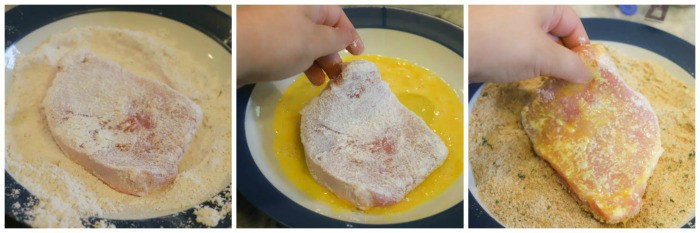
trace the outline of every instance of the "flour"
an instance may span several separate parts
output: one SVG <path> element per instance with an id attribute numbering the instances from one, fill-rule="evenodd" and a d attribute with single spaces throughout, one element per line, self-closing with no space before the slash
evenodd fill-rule
<path id="1" fill-rule="evenodd" d="M 224 197 L 218 195 L 209 200 L 214 206 L 214 207 L 200 205 L 195 209 L 194 213 L 196 216 L 196 221 L 205 225 L 206 226 L 213 227 L 219 224 L 219 221 L 231 214 L 231 191 L 229 186 L 224 192 Z"/>
<path id="2" fill-rule="evenodd" d="M 116 226 L 115 225 L 110 223 L 105 220 L 101 220 L 96 222 L 92 225 L 94 228 L 116 228 Z"/>
<path id="3" fill-rule="evenodd" d="M 583 46 L 588 41 L 585 37 L 581 36 L 578 38 L 579 44 L 579 46 Z"/>
<path id="4" fill-rule="evenodd" d="M 18 189 L 12 189 L 11 192 L 11 194 L 10 194 L 12 198 L 17 198 L 19 196 L 20 190 Z"/>
<path id="5" fill-rule="evenodd" d="M 214 209 L 210 207 L 204 207 L 196 209 L 194 213 L 197 216 L 196 221 L 202 223 L 207 226 L 211 227 L 216 225 L 221 217 L 220 218 L 219 212 Z"/>
<path id="6" fill-rule="evenodd" d="M 77 28 L 64 33 L 55 35 L 32 51 L 17 58 L 12 82 L 7 94 L 6 111 L 6 170 L 37 199 L 36 203 L 21 203 L 31 208 L 11 206 L 13 211 L 21 211 L 28 216 L 27 222 L 34 227 L 110 227 L 107 222 L 92 224 L 87 223 L 89 217 L 112 219 L 141 219 L 171 214 L 194 207 L 218 193 L 231 183 L 231 90 L 230 77 L 223 77 L 202 68 L 186 54 L 169 46 L 173 44 L 157 36 L 126 30 L 106 28 Z M 116 62 L 128 70 L 164 83 L 196 102 L 203 109 L 204 119 L 179 167 L 179 173 L 173 184 L 143 197 L 137 197 L 115 191 L 65 156 L 54 141 L 40 111 L 41 102 L 54 76 L 58 60 L 67 53 L 79 49 L 85 49 Z"/>

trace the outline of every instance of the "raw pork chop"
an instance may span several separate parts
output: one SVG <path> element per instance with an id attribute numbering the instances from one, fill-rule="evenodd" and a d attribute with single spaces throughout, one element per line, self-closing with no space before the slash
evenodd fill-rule
<path id="1" fill-rule="evenodd" d="M 647 99 L 639 93 L 631 89 L 622 79 L 614 63 L 605 53 L 605 48 L 600 45 L 585 45 L 576 50 L 595 75 L 594 79 L 586 84 L 578 85 L 555 79 L 548 79 L 538 91 L 534 99 L 522 112 L 522 124 L 533 144 L 536 153 L 551 164 L 578 197 L 589 206 L 592 213 L 600 220 L 607 223 L 624 222 L 639 212 L 647 182 L 664 150 L 661 146 L 659 127 L 657 117 Z"/>
<path id="2" fill-rule="evenodd" d="M 61 60 L 56 75 L 43 103 L 44 113 L 50 129 L 56 142 L 68 157 L 117 191 L 138 196 L 142 196 L 153 190 L 172 182 L 177 174 L 179 163 L 202 120 L 202 110 L 194 102 L 164 84 L 141 77 L 132 73 L 113 62 L 83 51 L 68 55 Z"/>
<path id="3" fill-rule="evenodd" d="M 447 153 L 447 148 L 438 136 L 415 114 L 400 103 L 387 84 L 381 78 L 375 65 L 367 61 L 355 61 L 344 64 L 341 76 L 330 81 L 326 89 L 313 99 L 309 103 L 301 112 L 301 137 L 305 151 L 307 164 L 312 175 L 316 180 L 338 196 L 349 201 L 359 208 L 364 209 L 376 206 L 387 206 L 401 201 L 406 194 L 422 182 L 430 173 L 445 161 Z"/>

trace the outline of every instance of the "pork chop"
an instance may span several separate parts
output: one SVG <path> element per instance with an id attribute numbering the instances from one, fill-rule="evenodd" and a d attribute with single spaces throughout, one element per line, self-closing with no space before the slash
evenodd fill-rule
<path id="1" fill-rule="evenodd" d="M 153 190 L 171 183 L 178 173 L 178 165 L 202 120 L 202 111 L 196 103 L 164 84 L 137 75 L 121 67 L 114 62 L 97 56 L 86 51 L 80 51 L 67 55 L 59 61 L 55 77 L 43 102 L 43 111 L 50 130 L 56 142 L 68 157 L 117 191 L 142 197 Z"/>
<path id="2" fill-rule="evenodd" d="M 443 163 L 447 155 L 447 148 L 438 136 L 414 113 L 400 103 L 387 84 L 381 78 L 377 68 L 372 62 L 359 60 L 343 64 L 342 74 L 329 82 L 328 86 L 301 111 L 301 137 L 309 170 L 314 179 L 340 197 L 352 203 L 360 209 L 391 205 L 402 200 L 406 194 L 420 184 L 431 172 Z"/>
<path id="3" fill-rule="evenodd" d="M 552 166 L 566 182 L 572 191 L 586 204 L 597 219 L 607 223 L 616 223 L 623 222 L 639 213 L 647 182 L 664 150 L 661 146 L 658 120 L 649 102 L 644 96 L 630 88 L 620 76 L 614 63 L 606 54 L 605 48 L 600 45 L 586 45 L 576 49 L 580 56 L 595 75 L 594 79 L 588 83 L 579 85 L 556 79 L 546 80 L 533 99 L 522 111 L 522 124 L 534 147 L 535 152 Z"/>

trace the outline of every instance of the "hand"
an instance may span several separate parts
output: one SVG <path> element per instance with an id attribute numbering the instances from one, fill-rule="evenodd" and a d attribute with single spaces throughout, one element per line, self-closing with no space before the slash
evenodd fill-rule
<path id="1" fill-rule="evenodd" d="M 593 77 L 581 59 L 571 49 L 590 42 L 581 21 L 571 8 L 559 6 L 469 6 L 469 82 L 509 82 L 523 80 L 542 75 L 563 79 L 576 83 L 585 83 Z"/>
<path id="2" fill-rule="evenodd" d="M 280 80 L 304 71 L 311 82 L 315 85 L 322 85 L 325 81 L 324 71 L 332 78 L 340 74 L 340 65 L 342 61 L 337 53 L 344 48 L 353 54 L 360 54 L 364 49 L 363 43 L 352 24 L 339 6 L 242 6 L 237 9 L 237 83 L 238 87 L 255 82 Z"/>

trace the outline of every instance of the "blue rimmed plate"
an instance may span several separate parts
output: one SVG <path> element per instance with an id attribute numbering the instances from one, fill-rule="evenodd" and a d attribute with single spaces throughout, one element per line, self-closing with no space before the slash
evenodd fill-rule
<path id="1" fill-rule="evenodd" d="M 295 227 L 463 227 L 463 198 L 464 194 L 463 177 L 458 180 L 441 195 L 407 212 L 390 216 L 375 216 L 358 213 L 340 213 L 333 211 L 325 204 L 308 198 L 304 193 L 284 176 L 272 150 L 273 133 L 272 122 L 275 107 L 282 93 L 294 79 L 290 78 L 282 81 L 245 86 L 237 91 L 237 189 L 255 206 L 284 225 Z M 463 29 L 438 18 L 407 10 L 382 7 L 345 8 L 346 13 L 358 30 L 365 43 L 365 54 L 379 54 L 387 56 L 404 58 L 438 73 L 463 99 Z"/>
<path id="2" fill-rule="evenodd" d="M 695 68 L 695 47 L 689 43 L 673 35 L 646 25 L 622 20 L 595 18 L 586 18 L 582 21 L 592 42 L 604 44 L 625 54 L 635 57 L 653 61 L 663 67 L 674 76 L 694 88 Z M 494 228 L 505 226 L 492 216 L 490 212 L 481 205 L 479 195 L 474 181 L 471 166 L 468 170 L 469 178 L 469 217 L 468 228 Z M 469 84 L 469 115 L 483 87 L 482 83 Z M 694 226 L 695 219 L 691 218 L 683 227 Z"/>
<path id="3" fill-rule="evenodd" d="M 16 55 L 29 52 L 48 38 L 52 34 L 66 31 L 74 27 L 87 26 L 101 26 L 126 28 L 138 31 L 163 30 L 171 35 L 178 49 L 190 54 L 192 58 L 204 60 L 202 64 L 205 68 L 217 72 L 221 78 L 231 78 L 231 17 L 209 6 L 149 6 L 143 5 L 121 6 L 46 6 L 34 5 L 32 6 L 18 6 L 5 13 L 5 45 L 6 49 L 5 80 L 6 93 L 12 80 L 13 62 Z M 119 227 L 147 227 L 151 228 L 168 227 L 205 227 L 196 221 L 193 207 L 184 209 L 169 210 L 169 215 L 144 219 L 108 219 L 109 223 Z M 15 180 L 10 173 L 5 172 L 5 213 L 8 227 L 27 227 L 23 222 L 30 217 L 19 211 L 13 211 L 8 207 L 15 203 L 19 203 L 22 209 L 31 208 L 34 197 Z M 222 219 L 216 227 L 232 227 L 231 217 Z M 90 226 L 101 218 L 89 218 L 84 225 Z M 212 202 L 204 202 L 203 205 L 214 207 Z M 218 195 L 224 197 L 222 190 Z M 13 189 L 20 192 L 13 194 Z"/>

